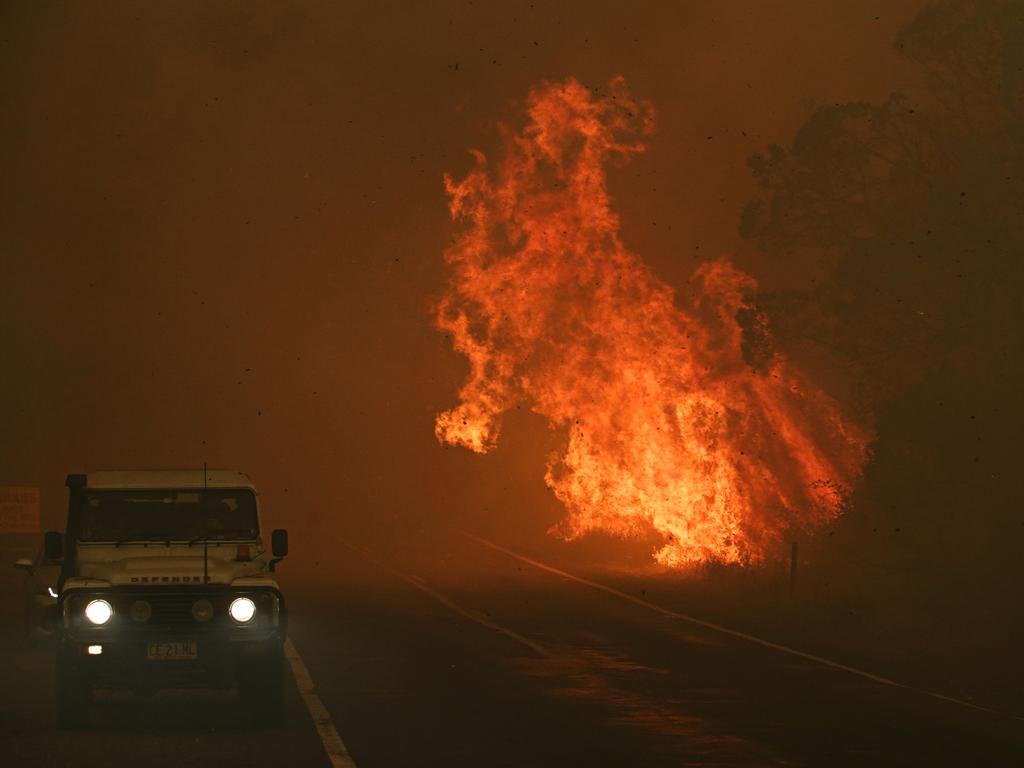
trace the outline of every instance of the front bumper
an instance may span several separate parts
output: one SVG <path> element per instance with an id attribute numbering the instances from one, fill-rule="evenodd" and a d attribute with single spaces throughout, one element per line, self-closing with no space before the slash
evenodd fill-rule
<path id="1" fill-rule="evenodd" d="M 61 617 L 58 646 L 59 662 L 63 669 L 93 688 L 144 690 L 162 688 L 228 688 L 244 684 L 246 680 L 280 664 L 287 627 L 287 613 L 282 595 L 275 588 L 235 589 L 228 587 L 196 587 L 185 588 L 115 587 L 107 589 L 71 590 L 61 595 L 58 608 Z M 148 650 L 151 643 L 194 643 L 195 658 L 151 659 Z M 261 607 L 251 623 L 242 625 L 232 620 L 226 612 L 231 599 L 247 595 Z M 92 599 L 106 599 L 113 607 L 113 617 L 101 627 L 85 621 L 82 609 Z M 195 619 L 191 607 L 199 600 L 213 604 L 213 616 L 205 621 Z M 132 606 L 143 600 L 151 610 L 145 620 L 132 617 Z"/>
<path id="2" fill-rule="evenodd" d="M 172 688 L 199 688 L 226 689 L 239 686 L 265 669 L 272 669 L 281 662 L 282 640 L 276 633 L 262 639 L 234 641 L 208 635 L 190 637 L 179 633 L 154 639 L 161 641 L 196 641 L 196 659 L 153 660 L 148 658 L 149 639 L 143 638 L 114 638 L 99 642 L 84 642 L 64 638 L 58 651 L 65 668 L 91 688 L 137 690 Z M 90 653 L 89 649 L 99 646 L 101 653 Z"/>

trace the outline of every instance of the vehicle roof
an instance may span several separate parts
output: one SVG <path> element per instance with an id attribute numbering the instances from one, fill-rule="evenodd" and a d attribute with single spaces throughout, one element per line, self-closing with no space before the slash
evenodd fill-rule
<path id="1" fill-rule="evenodd" d="M 90 489 L 161 489 L 224 488 L 242 488 L 256 490 L 249 478 L 241 471 L 222 469 L 198 469 L 177 470 L 111 470 L 88 472 L 85 486 Z"/>

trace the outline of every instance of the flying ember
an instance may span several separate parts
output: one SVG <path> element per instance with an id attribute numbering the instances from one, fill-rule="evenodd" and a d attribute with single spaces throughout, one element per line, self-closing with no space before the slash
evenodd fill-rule
<path id="1" fill-rule="evenodd" d="M 484 454 L 497 443 L 502 413 L 523 404 L 568 434 L 565 451 L 549 460 L 545 481 L 569 512 L 558 533 L 571 539 L 597 529 L 625 537 L 658 532 L 664 540 L 654 559 L 672 567 L 712 560 L 734 563 L 760 562 L 791 530 L 821 525 L 839 516 L 867 458 L 868 433 L 845 420 L 834 401 L 771 351 L 767 319 L 748 298 L 757 289 L 754 279 L 720 259 L 699 266 L 685 302 L 623 244 L 605 179 L 608 162 L 645 150 L 640 140 L 654 128 L 651 105 L 630 96 L 619 77 L 601 94 L 573 81 L 541 84 L 528 95 L 526 127 L 509 138 L 503 159 L 493 166 L 477 151 L 477 167 L 459 182 L 445 177 L 452 216 L 463 228 L 445 254 L 451 281 L 437 308 L 437 324 L 469 360 L 470 372 L 456 407 L 437 416 L 437 439 Z"/>

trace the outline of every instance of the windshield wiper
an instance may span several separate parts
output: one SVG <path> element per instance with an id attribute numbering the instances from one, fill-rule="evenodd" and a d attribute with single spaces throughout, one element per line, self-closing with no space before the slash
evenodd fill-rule
<path id="1" fill-rule="evenodd" d="M 221 542 L 234 539 L 244 539 L 255 538 L 251 535 L 251 531 L 239 529 L 229 529 L 231 530 L 222 531 L 189 540 L 189 546 L 203 542 Z"/>
<path id="2" fill-rule="evenodd" d="M 114 545 L 115 547 L 119 547 L 127 543 L 140 541 L 139 537 L 130 537 L 126 538 L 115 540 Z"/>
<path id="3" fill-rule="evenodd" d="M 119 547 L 127 543 L 137 542 L 141 543 L 162 542 L 169 547 L 171 539 L 165 533 L 155 534 L 146 533 L 116 540 L 115 539 L 114 546 Z"/>

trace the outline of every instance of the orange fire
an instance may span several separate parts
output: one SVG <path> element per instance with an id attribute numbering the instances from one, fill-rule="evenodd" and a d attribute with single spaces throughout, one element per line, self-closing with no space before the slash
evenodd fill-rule
<path id="1" fill-rule="evenodd" d="M 618 77 L 603 95 L 572 81 L 541 85 L 528 95 L 526 128 L 510 137 L 504 159 L 494 168 L 476 151 L 477 167 L 459 182 L 445 177 L 452 217 L 465 226 L 444 255 L 452 273 L 448 290 L 437 306 L 437 322 L 471 366 L 458 406 L 437 416 L 437 439 L 484 454 L 497 443 L 502 413 L 523 404 L 569 434 L 565 452 L 550 459 L 545 480 L 569 513 L 557 532 L 570 539 L 597 529 L 624 536 L 660 533 L 665 539 L 654 559 L 671 567 L 707 561 L 746 563 L 761 561 L 789 530 L 824 524 L 838 516 L 867 459 L 868 434 L 844 420 L 835 402 L 762 344 L 758 354 L 751 353 L 751 334 L 767 339 L 766 320 L 746 298 L 757 288 L 754 279 L 722 260 L 705 263 L 694 273 L 692 297 L 683 302 L 622 244 L 604 173 L 609 161 L 644 150 L 640 138 L 654 127 L 651 105 L 631 97 Z"/>

